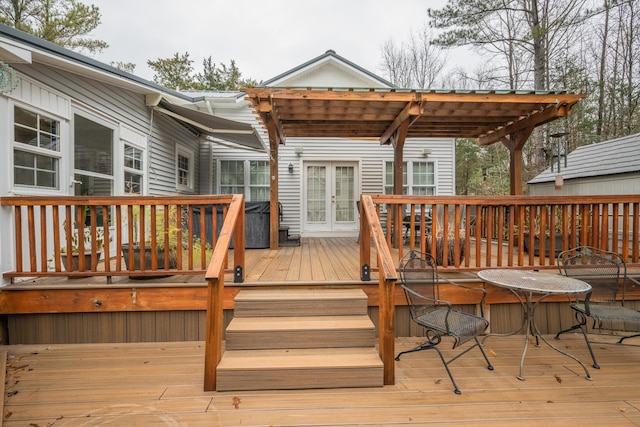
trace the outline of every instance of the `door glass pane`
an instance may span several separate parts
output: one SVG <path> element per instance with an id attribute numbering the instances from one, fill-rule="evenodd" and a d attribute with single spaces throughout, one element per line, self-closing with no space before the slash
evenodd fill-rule
<path id="1" fill-rule="evenodd" d="M 326 168 L 322 166 L 308 166 L 306 175 L 307 179 L 306 185 L 307 189 L 307 222 L 326 222 L 327 217 L 326 206 Z"/>
<path id="2" fill-rule="evenodd" d="M 336 222 L 353 222 L 355 219 L 354 205 L 355 207 L 354 182 L 354 167 L 348 166 L 338 166 L 335 168 L 336 212 Z"/>

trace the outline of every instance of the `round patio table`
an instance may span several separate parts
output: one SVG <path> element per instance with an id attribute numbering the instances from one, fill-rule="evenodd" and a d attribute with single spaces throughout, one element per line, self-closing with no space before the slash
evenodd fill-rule
<path id="1" fill-rule="evenodd" d="M 517 297 L 523 308 L 524 313 L 522 326 L 518 330 L 506 335 L 512 335 L 526 329 L 524 349 L 521 358 L 518 379 L 523 381 L 523 366 L 528 346 L 530 333 L 536 338 L 536 346 L 541 338 L 548 346 L 560 353 L 571 358 L 579 363 L 584 370 L 588 380 L 592 379 L 585 365 L 577 357 L 562 350 L 548 342 L 540 332 L 536 324 L 534 314 L 539 303 L 550 295 L 575 295 L 588 293 L 591 289 L 590 284 L 577 279 L 561 275 L 538 272 L 539 271 L 509 269 L 490 269 L 477 272 L 478 277 L 485 281 L 510 290 Z M 534 295 L 539 296 L 534 303 Z"/>

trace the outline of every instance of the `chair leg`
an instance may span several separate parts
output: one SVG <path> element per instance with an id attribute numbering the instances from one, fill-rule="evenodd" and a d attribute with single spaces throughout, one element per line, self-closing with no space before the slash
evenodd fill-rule
<path id="1" fill-rule="evenodd" d="M 482 354 L 487 364 L 487 369 L 493 371 L 494 369 L 477 337 L 473 337 L 476 343 L 461 352 L 451 359 L 447 361 L 434 342 L 428 340 L 413 348 L 399 353 L 394 359 L 398 362 L 403 354 L 421 351 L 431 349 L 435 350 L 438 354 L 454 387 L 454 392 L 460 396 L 461 392 L 454 379 L 448 365 L 477 346 Z"/>
<path id="2" fill-rule="evenodd" d="M 399 353 L 395 358 L 396 362 L 400 360 L 401 355 L 414 352 L 435 348 L 433 344 L 429 341 L 427 340 L 421 344 L 409 350 L 404 351 Z"/>
<path id="3" fill-rule="evenodd" d="M 484 350 L 483 346 L 479 341 L 477 337 L 474 337 L 476 344 L 478 347 L 484 358 L 487 363 L 487 368 L 492 371 L 495 369 L 494 368 L 490 362 Z"/>
<path id="4" fill-rule="evenodd" d="M 556 334 L 555 339 L 559 339 L 559 336 L 564 333 L 581 328 L 582 325 L 580 324 L 576 324 L 567 329 L 561 331 Z"/>
<path id="5" fill-rule="evenodd" d="M 617 342 L 620 344 L 622 344 L 625 339 L 626 341 L 626 339 L 640 336 L 640 332 L 639 334 L 637 334 L 621 337 L 619 341 Z"/>
<path id="6" fill-rule="evenodd" d="M 460 389 L 458 387 L 448 366 L 448 365 L 451 361 L 447 362 L 440 351 L 437 347 L 432 347 L 438 354 L 445 368 L 452 383 L 454 387 L 454 393 L 460 395 L 461 393 Z"/>
<path id="7" fill-rule="evenodd" d="M 593 353 L 592 347 L 587 335 L 586 327 L 580 325 L 580 329 L 584 337 L 586 344 L 591 356 L 593 361 L 593 365 L 592 366 L 596 369 L 600 369 L 600 367 L 597 362 L 595 356 L 594 351 Z"/>
<path id="8" fill-rule="evenodd" d="M 559 336 L 564 333 L 575 330 L 581 328 L 586 325 L 587 320 L 585 316 L 580 312 L 576 311 L 574 311 L 574 313 L 577 323 L 569 328 L 561 331 L 559 332 L 555 335 L 555 339 L 559 339 Z"/>
<path id="9" fill-rule="evenodd" d="M 601 369 L 597 362 L 590 342 L 587 333 L 586 329 L 587 319 L 583 314 L 579 312 L 575 312 L 576 321 L 580 322 L 576 324 L 567 329 L 561 331 L 556 334 L 555 339 L 559 339 L 560 335 L 566 332 L 578 329 L 582 332 L 584 338 L 588 349 L 592 358 L 593 362 L 592 366 L 596 369 Z"/>

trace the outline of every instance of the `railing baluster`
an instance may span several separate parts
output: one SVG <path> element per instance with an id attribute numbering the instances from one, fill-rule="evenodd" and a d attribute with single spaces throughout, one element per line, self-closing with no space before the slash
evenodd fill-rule
<path id="1" fill-rule="evenodd" d="M 29 229 L 28 237 L 29 249 L 29 260 L 30 264 L 29 268 L 31 272 L 37 272 L 37 267 L 36 246 L 35 229 L 34 206 L 27 206 L 27 217 Z"/>
<path id="2" fill-rule="evenodd" d="M 40 218 L 40 266 L 41 264 L 40 270 L 45 271 L 48 269 L 48 259 L 47 252 L 48 248 L 47 235 L 47 222 L 47 205 L 42 205 L 39 210 Z"/>

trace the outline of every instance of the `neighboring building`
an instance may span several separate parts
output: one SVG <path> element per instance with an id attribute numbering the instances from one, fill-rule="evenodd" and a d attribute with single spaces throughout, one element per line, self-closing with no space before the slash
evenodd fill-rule
<path id="1" fill-rule="evenodd" d="M 252 126 L 197 112 L 187 107 L 197 100 L 140 78 L 10 27 L 0 24 L 0 60 L 4 64 L 4 78 L 15 76 L 15 84 L 0 91 L 0 139 L 3 151 L 0 157 L 0 195 L 34 196 L 88 195 L 103 196 L 133 194 L 149 195 L 210 193 L 210 188 L 201 186 L 201 169 L 209 167 L 210 158 L 204 166 L 200 162 L 200 153 L 208 151 L 214 137 L 225 139 L 229 145 L 240 144 L 264 150 L 264 143 Z M 14 268 L 15 248 L 9 208 L 0 209 L 0 272 Z"/>
<path id="2" fill-rule="evenodd" d="M 389 145 L 380 145 L 379 140 L 363 140 L 339 138 L 287 138 L 286 144 L 279 148 L 279 200 L 283 207 L 282 225 L 290 226 L 290 232 L 304 236 L 358 236 L 359 221 L 356 203 L 361 193 L 392 193 L 393 147 Z M 404 149 L 405 173 L 404 186 L 406 194 L 439 195 L 453 195 L 455 191 L 455 140 L 451 138 L 431 139 L 407 139 Z M 244 193 L 249 201 L 269 200 L 269 160 L 267 154 L 236 149 L 212 144 L 210 154 L 212 161 L 211 175 L 205 186 L 209 186 L 217 193 Z M 330 51 L 263 83 L 267 87 L 351 88 L 395 88 L 390 83 Z M 216 108 L 214 114 L 237 120 L 246 120 L 246 111 Z"/>
<path id="3" fill-rule="evenodd" d="M 568 154 L 565 167 L 564 159 L 561 159 L 559 173 L 556 161 L 553 167 L 546 170 L 528 182 L 531 195 L 591 195 L 640 194 L 640 134 L 633 135 L 580 147 Z M 556 185 L 556 178 L 559 174 L 563 185 Z"/>

